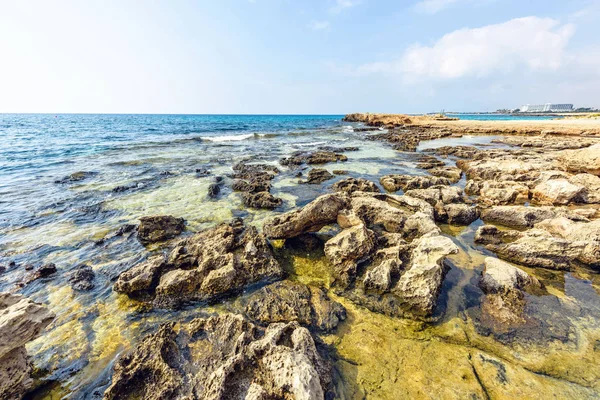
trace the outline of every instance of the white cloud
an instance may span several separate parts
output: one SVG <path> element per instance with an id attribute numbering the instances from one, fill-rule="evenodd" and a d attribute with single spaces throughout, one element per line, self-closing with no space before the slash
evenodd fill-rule
<path id="1" fill-rule="evenodd" d="M 405 81 L 410 82 L 425 80 L 434 80 L 453 79 L 468 76 L 484 77 L 493 74 L 504 74 L 519 68 L 525 68 L 529 70 L 557 70 L 566 60 L 565 49 L 574 31 L 574 26 L 570 24 L 562 24 L 558 21 L 550 18 L 527 17 L 510 20 L 504 23 L 491 25 L 473 29 L 465 28 L 446 34 L 431 46 L 416 44 L 410 47 L 397 59 L 392 61 L 371 63 L 360 66 L 357 70 L 359 74 L 382 73 L 401 73 Z"/>
<path id="2" fill-rule="evenodd" d="M 423 0 L 415 4 L 415 10 L 419 12 L 430 14 L 434 14 L 442 10 L 455 3 L 461 0 Z"/>
<path id="3" fill-rule="evenodd" d="M 329 21 L 324 20 L 322 21 L 313 21 L 309 24 L 309 28 L 315 31 L 318 31 L 326 29 L 330 27 L 330 25 Z"/>
<path id="4" fill-rule="evenodd" d="M 336 0 L 335 5 L 331 7 L 329 11 L 332 13 L 336 14 L 341 12 L 346 9 L 354 7 L 360 4 L 362 0 Z"/>

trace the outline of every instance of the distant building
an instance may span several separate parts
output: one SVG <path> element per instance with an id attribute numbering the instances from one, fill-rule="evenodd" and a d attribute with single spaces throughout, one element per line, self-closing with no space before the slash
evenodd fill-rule
<path id="1" fill-rule="evenodd" d="M 548 103 L 541 105 L 530 105 L 528 104 L 521 107 L 520 111 L 523 112 L 533 113 L 540 112 L 568 112 L 573 110 L 573 104 L 557 104 Z"/>

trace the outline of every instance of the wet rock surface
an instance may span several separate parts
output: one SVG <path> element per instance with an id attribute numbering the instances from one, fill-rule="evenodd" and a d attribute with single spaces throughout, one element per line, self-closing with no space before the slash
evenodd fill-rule
<path id="1" fill-rule="evenodd" d="M 423 189 L 437 185 L 448 185 L 451 183 L 448 178 L 432 176 L 417 176 L 398 174 L 391 175 L 387 175 L 380 178 L 380 182 L 385 189 L 389 192 L 395 192 L 401 189 L 405 191 L 412 189 Z"/>
<path id="2" fill-rule="evenodd" d="M 322 289 L 312 286 L 307 286 L 300 283 L 284 280 L 264 287 L 251 295 L 245 308 L 245 314 L 252 320 L 261 325 L 279 322 L 289 322 L 296 321 L 301 325 L 324 331 L 334 330 L 342 320 L 346 318 L 345 309 L 338 303 L 329 299 Z"/>
<path id="3" fill-rule="evenodd" d="M 282 205 L 283 201 L 273 196 L 270 192 L 272 179 L 280 172 L 278 168 L 272 165 L 266 164 L 253 164 L 241 162 L 233 166 L 234 173 L 233 176 L 232 190 L 242 192 L 242 201 L 248 207 L 260 209 L 273 209 Z"/>
<path id="4" fill-rule="evenodd" d="M 253 227 L 247 227 L 238 219 L 200 232 L 190 237 L 176 242 L 167 257 L 155 256 L 123 273 L 114 284 L 115 291 L 142 298 L 153 298 L 154 305 L 172 307 L 190 301 L 213 301 L 228 294 L 239 292 L 245 287 L 252 284 L 277 280 L 283 276 L 283 270 L 273 255 L 271 247 L 264 236 Z"/>
<path id="5" fill-rule="evenodd" d="M 195 319 L 178 327 L 173 324 L 165 324 L 154 334 L 148 336 L 130 353 L 120 358 L 115 365 L 111 384 L 104 394 L 104 399 L 163 399 L 167 398 L 240 399 L 286 398 L 305 399 L 324 399 L 329 390 L 331 383 L 331 364 L 320 353 L 309 331 L 296 322 L 286 323 L 273 323 L 263 329 L 252 324 L 239 315 L 227 314 L 219 316 Z"/>
<path id="6" fill-rule="evenodd" d="M 323 164 L 335 162 L 341 162 L 349 160 L 345 155 L 331 151 L 321 151 L 311 152 L 303 151 L 299 151 L 294 153 L 289 157 L 283 158 L 280 160 L 280 164 L 286 166 L 296 166 L 304 164 Z"/>
<path id="7" fill-rule="evenodd" d="M 332 190 L 336 192 L 345 192 L 350 194 L 357 191 L 379 193 L 380 191 L 376 184 L 366 179 L 362 178 L 347 178 L 337 182 L 332 186 Z"/>
<path id="8" fill-rule="evenodd" d="M 7 399 L 21 398 L 33 385 L 33 380 L 31 376 L 31 366 L 28 360 L 25 345 L 40 335 L 45 328 L 51 323 L 55 315 L 43 306 L 20 295 L 5 293 L 0 293 L 0 398 Z"/>
<path id="9" fill-rule="evenodd" d="M 328 170 L 316 168 L 309 171 L 307 179 L 304 181 L 300 181 L 300 183 L 311 184 L 320 184 L 324 182 L 334 178 L 334 176 Z"/>
<path id="10" fill-rule="evenodd" d="M 91 290 L 94 286 L 94 282 L 95 274 L 91 267 L 86 265 L 81 265 L 73 272 L 71 274 L 68 280 L 74 290 L 85 291 Z"/>
<path id="11" fill-rule="evenodd" d="M 138 227 L 138 238 L 143 244 L 147 244 L 171 239 L 182 233 L 185 229 L 185 222 L 183 218 L 178 218 L 171 216 L 158 216 L 149 216 L 140 218 L 140 223 Z"/>

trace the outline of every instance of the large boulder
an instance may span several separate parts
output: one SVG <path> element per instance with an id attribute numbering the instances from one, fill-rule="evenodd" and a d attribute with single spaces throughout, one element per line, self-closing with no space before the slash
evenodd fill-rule
<path id="1" fill-rule="evenodd" d="M 459 249 L 449 238 L 438 235 L 427 235 L 414 241 L 410 265 L 406 272 L 402 274 L 398 282 L 391 291 L 407 305 L 410 311 L 416 315 L 425 316 L 430 315 L 435 307 L 447 269 L 442 262 L 447 255 L 458 253 Z"/>
<path id="2" fill-rule="evenodd" d="M 324 292 L 319 288 L 285 280 L 264 287 L 250 296 L 245 308 L 245 314 L 252 320 L 260 324 L 268 324 L 276 322 L 289 322 L 296 321 L 302 325 L 324 331 L 330 331 L 336 328 L 340 321 L 345 319 L 346 315 L 345 309 L 339 303 L 330 300 Z"/>
<path id="3" fill-rule="evenodd" d="M 115 364 L 111 384 L 103 395 L 105 400 L 142 398 L 147 400 L 196 398 L 209 399 L 266 399 L 270 398 L 303 399 L 324 399 L 331 385 L 331 363 L 321 356 L 309 331 L 295 322 L 270 324 L 265 330 L 254 325 L 238 315 L 227 314 L 208 318 L 199 318 L 178 326 L 174 323 L 163 324 L 157 332 L 148 336 L 131 352 L 121 357 Z"/>
<path id="4" fill-rule="evenodd" d="M 22 397 L 24 393 L 30 389 L 33 383 L 31 376 L 31 367 L 27 359 L 26 344 L 39 336 L 44 329 L 51 323 L 55 315 L 43 306 L 20 295 L 8 293 L 0 293 L 0 399 L 17 399 Z"/>
<path id="5" fill-rule="evenodd" d="M 212 301 L 224 295 L 238 292 L 248 285 L 280 279 L 283 275 L 283 270 L 273 255 L 272 249 L 265 236 L 257 232 L 256 227 L 245 227 L 240 218 L 228 223 L 224 223 L 191 236 L 176 243 L 166 259 L 158 256 L 136 266 L 120 275 L 114 286 L 115 290 L 135 297 L 141 294 L 153 298 L 156 305 L 163 306 L 174 306 L 191 300 Z"/>
<path id="6" fill-rule="evenodd" d="M 185 223 L 184 219 L 166 215 L 160 216 L 148 216 L 140 218 L 140 223 L 138 229 L 138 237 L 141 242 L 145 244 L 168 240 L 177 236 L 183 232 L 185 228 Z"/>
<path id="7" fill-rule="evenodd" d="M 319 230 L 324 226 L 331 223 L 336 222 L 338 213 L 349 206 L 349 201 L 348 197 L 341 194 L 327 194 L 319 197 L 301 209 L 289 212 L 271 219 L 264 224 L 263 230 L 267 237 L 271 239 L 281 239 L 290 238 L 308 232 L 315 232 Z"/>
<path id="8" fill-rule="evenodd" d="M 532 200 L 540 204 L 559 205 L 566 205 L 575 202 L 580 202 L 585 191 L 585 187 L 573 184 L 565 179 L 554 179 L 552 180 L 548 180 L 536 186 L 532 191 Z"/>
<path id="9" fill-rule="evenodd" d="M 561 153 L 558 159 L 560 166 L 568 171 L 577 173 L 582 172 L 586 172 L 595 175 L 600 176 L 600 143 L 598 143 L 586 148 L 575 150 L 568 150 Z"/>
<path id="10" fill-rule="evenodd" d="M 376 244 L 375 234 L 363 224 L 361 224 L 346 229 L 325 243 L 325 254 L 334 267 L 334 271 L 339 285 L 346 288 L 355 278 L 358 265 L 367 260 L 375 248 Z"/>

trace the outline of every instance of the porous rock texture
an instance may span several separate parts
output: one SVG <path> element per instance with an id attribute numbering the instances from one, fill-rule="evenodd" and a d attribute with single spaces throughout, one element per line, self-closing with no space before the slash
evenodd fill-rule
<path id="1" fill-rule="evenodd" d="M 271 246 L 264 236 L 253 227 L 246 227 L 240 218 L 228 223 L 223 223 L 176 242 L 167 257 L 155 256 L 121 274 L 114 285 L 114 290 L 135 297 L 154 299 L 154 303 L 159 306 L 176 306 L 187 301 L 212 301 L 222 296 L 238 292 L 247 286 L 255 283 L 279 280 L 283 275 L 283 270 L 273 255 Z"/>
<path id="2" fill-rule="evenodd" d="M 166 215 L 162 216 L 157 215 L 155 216 L 148 216 L 140 218 L 140 223 L 138 227 L 138 237 L 141 242 L 145 244 L 162 241 L 174 238 L 183 232 L 185 228 L 185 223 L 184 219 Z"/>
<path id="3" fill-rule="evenodd" d="M 162 325 L 157 332 L 148 336 L 130 353 L 123 356 L 115 363 L 111 386 L 103 393 L 106 400 L 143 398 L 147 400 L 172 399 L 296 399 L 301 400 L 324 399 L 331 385 L 331 363 L 321 356 L 309 331 L 295 322 L 270 324 L 264 329 L 256 326 L 239 315 L 226 314 L 207 318 L 197 318 L 186 324 L 169 323 Z"/>
<path id="4" fill-rule="evenodd" d="M 30 389 L 33 383 L 31 376 L 31 367 L 27 359 L 26 344 L 40 335 L 44 328 L 51 323 L 54 318 L 54 314 L 43 306 L 20 295 L 8 293 L 0 293 L 0 399 L 17 399 L 22 397 L 24 393 Z"/>

